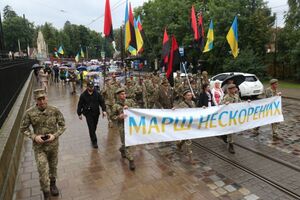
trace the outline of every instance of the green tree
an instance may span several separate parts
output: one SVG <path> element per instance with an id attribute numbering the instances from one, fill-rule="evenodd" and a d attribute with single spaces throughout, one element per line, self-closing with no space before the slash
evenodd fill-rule
<path id="1" fill-rule="evenodd" d="M 25 50 L 26 51 L 28 45 L 32 45 L 33 43 L 33 36 L 35 32 L 34 25 L 34 24 L 30 22 L 26 19 L 22 17 L 16 15 L 16 13 L 9 6 L 5 6 L 4 11 L 3 30 L 5 45 L 7 50 L 14 51 L 18 51 L 18 39 L 20 42 L 21 50 Z"/>

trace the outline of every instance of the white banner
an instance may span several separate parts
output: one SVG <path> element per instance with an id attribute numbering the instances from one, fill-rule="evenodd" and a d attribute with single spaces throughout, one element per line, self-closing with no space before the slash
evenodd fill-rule
<path id="1" fill-rule="evenodd" d="M 282 122 L 284 119 L 282 113 L 282 102 L 280 96 L 248 102 L 237 103 L 212 107 L 204 109 L 202 108 L 167 109 L 128 109 L 123 112 L 128 116 L 125 120 L 125 145 L 130 146 L 142 144 L 162 142 L 199 138 L 223 135 L 234 133 L 277 122 Z"/>

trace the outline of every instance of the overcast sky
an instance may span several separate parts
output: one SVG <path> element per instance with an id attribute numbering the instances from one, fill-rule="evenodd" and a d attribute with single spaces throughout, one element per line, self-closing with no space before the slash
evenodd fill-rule
<path id="1" fill-rule="evenodd" d="M 1 13 L 6 5 L 10 5 L 13 9 L 19 15 L 23 15 L 36 25 L 41 25 L 46 22 L 50 22 L 57 28 L 62 28 L 65 22 L 65 21 L 69 20 L 72 24 L 81 24 L 99 32 L 103 31 L 104 12 L 105 0 L 86 0 L 84 1 L 64 0 L 6 0 L 1 0 L 0 5 Z M 114 28 L 119 27 L 123 22 L 124 18 L 125 6 L 126 0 L 110 0 L 111 7 L 112 11 L 112 19 Z M 269 0 L 269 5 L 272 9 L 273 12 L 276 12 L 278 17 L 277 22 L 278 26 L 283 26 L 284 20 L 283 21 L 284 12 L 288 10 L 287 0 Z M 148 0 L 131 0 L 132 7 L 136 7 L 141 5 Z"/>

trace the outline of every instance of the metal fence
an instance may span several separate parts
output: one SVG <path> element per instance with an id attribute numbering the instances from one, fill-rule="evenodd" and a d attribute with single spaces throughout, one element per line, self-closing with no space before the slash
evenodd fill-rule
<path id="1" fill-rule="evenodd" d="M 4 60 L 0 60 L 0 115 L 0 128 L 1 128 L 17 97 L 29 75 L 31 71 L 31 68 L 33 64 L 37 63 L 37 61 L 35 60 L 26 59 Z"/>

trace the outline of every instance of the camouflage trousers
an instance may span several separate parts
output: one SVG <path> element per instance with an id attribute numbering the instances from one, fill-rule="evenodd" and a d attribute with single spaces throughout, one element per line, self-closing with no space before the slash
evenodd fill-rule
<path id="1" fill-rule="evenodd" d="M 50 191 L 50 178 L 56 178 L 57 176 L 58 153 L 58 145 L 50 146 L 50 145 L 43 148 L 34 148 L 34 153 L 37 167 L 39 175 L 39 179 L 41 188 L 42 191 L 46 192 Z"/>
<path id="2" fill-rule="evenodd" d="M 134 160 L 132 153 L 132 148 L 134 147 L 125 147 L 125 132 L 123 126 L 124 128 L 124 125 L 122 126 L 119 125 L 118 128 L 120 136 L 121 141 L 121 145 L 122 145 L 120 149 L 120 151 L 124 151 L 127 159 L 131 161 Z"/>
<path id="3" fill-rule="evenodd" d="M 278 127 L 279 123 L 273 123 L 271 124 L 272 132 L 273 136 L 278 136 Z"/>
<path id="4" fill-rule="evenodd" d="M 227 137 L 227 142 L 232 144 L 233 142 L 234 144 L 233 138 L 233 134 L 228 134 Z"/>
<path id="5" fill-rule="evenodd" d="M 180 148 L 184 145 L 185 145 L 186 151 L 188 155 L 191 155 L 192 153 L 192 141 L 190 140 L 182 140 L 177 142 L 177 146 L 181 147 Z"/>

